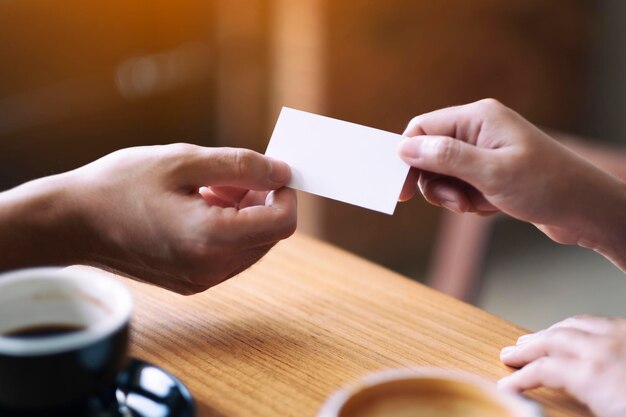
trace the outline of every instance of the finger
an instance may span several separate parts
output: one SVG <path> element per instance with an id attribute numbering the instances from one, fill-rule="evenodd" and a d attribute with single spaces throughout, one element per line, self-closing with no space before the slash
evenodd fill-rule
<path id="1" fill-rule="evenodd" d="M 269 191 L 262 191 L 248 190 L 243 188 L 227 186 L 213 186 L 209 188 L 205 187 L 201 187 L 200 192 L 206 200 L 208 195 L 227 203 L 228 204 L 222 207 L 235 207 L 240 209 L 257 205 L 264 205 Z"/>
<path id="2" fill-rule="evenodd" d="M 210 188 L 206 187 L 202 187 L 197 191 L 200 195 L 209 206 L 214 206 L 224 208 L 228 207 L 232 207 L 235 205 L 230 201 L 228 201 L 220 197 L 213 192 Z"/>
<path id="3" fill-rule="evenodd" d="M 427 201 L 434 205 L 441 206 L 456 213 L 463 213 L 470 210 L 468 198 L 462 189 L 451 184 L 443 178 L 432 180 L 423 180 L 419 182 L 420 190 Z"/>
<path id="4" fill-rule="evenodd" d="M 499 208 L 495 210 L 479 210 L 474 213 L 477 215 L 483 217 L 489 217 L 494 216 L 500 212 Z"/>
<path id="5" fill-rule="evenodd" d="M 400 156 L 407 163 L 413 167 L 422 170 L 458 178 L 475 186 L 479 189 L 483 179 L 483 172 L 489 164 L 489 160 L 484 155 L 484 150 L 459 140 L 446 136 L 417 136 L 404 139 L 400 146 Z"/>
<path id="6" fill-rule="evenodd" d="M 419 178 L 418 186 L 425 199 L 431 204 L 444 207 L 456 213 L 463 213 L 470 210 L 468 197 L 462 188 L 455 184 L 452 178 L 423 171 Z"/>
<path id="7" fill-rule="evenodd" d="M 249 191 L 244 198 L 240 201 L 239 208 L 242 209 L 247 207 L 258 206 L 262 206 L 266 204 L 266 201 L 270 193 L 266 191 Z"/>
<path id="8" fill-rule="evenodd" d="M 595 350 L 593 341 L 595 339 L 593 335 L 576 329 L 564 328 L 540 332 L 535 334 L 531 337 L 520 340 L 516 346 L 505 347 L 501 352 L 500 358 L 504 364 L 514 367 L 521 367 L 542 357 L 550 356 L 573 357 L 583 357 L 587 356 Z"/>
<path id="9" fill-rule="evenodd" d="M 240 203 L 247 194 L 249 190 L 245 188 L 230 186 L 211 186 L 210 188 L 213 193 L 224 200 L 230 202 L 233 206 Z"/>
<path id="10" fill-rule="evenodd" d="M 409 123 L 403 134 L 410 137 L 426 135 L 447 136 L 462 140 L 471 144 L 475 144 L 485 119 L 495 115 L 499 115 L 510 110 L 496 100 L 490 99 L 487 99 L 464 105 L 449 107 L 420 115 L 412 119 Z"/>
<path id="11" fill-rule="evenodd" d="M 247 149 L 231 148 L 217 148 L 187 147 L 186 153 L 176 156 L 186 159 L 179 163 L 180 167 L 178 172 L 186 181 L 198 186 L 204 186 L 225 185 L 257 190 L 273 190 L 282 187 L 288 183 L 291 175 L 289 166 L 285 163 L 265 156 L 256 152 Z"/>
<path id="12" fill-rule="evenodd" d="M 465 188 L 465 192 L 470 202 L 470 212 L 474 212 L 481 215 L 490 215 L 499 212 L 500 210 L 488 201 L 484 196 L 484 194 L 477 190 L 469 184 L 464 184 Z"/>
<path id="13" fill-rule="evenodd" d="M 467 212 L 472 212 L 481 215 L 488 215 L 496 213 L 500 210 L 494 206 L 485 198 L 483 194 L 470 185 L 455 178 L 429 173 L 431 175 L 424 175 L 420 176 L 419 187 L 426 200 L 435 205 L 444 207 L 454 212 L 460 213 Z"/>
<path id="14" fill-rule="evenodd" d="M 490 215 L 500 210 L 493 205 L 485 198 L 484 194 L 468 183 L 453 178 L 450 183 L 462 190 L 462 191 L 469 200 L 469 206 L 468 211 L 482 215 Z"/>
<path id="15" fill-rule="evenodd" d="M 296 214 L 297 210 L 296 191 L 285 187 L 268 194 L 264 205 L 258 205 L 244 208 L 239 210 L 212 208 L 207 214 L 206 229 L 211 231 L 214 239 L 220 241 L 224 244 L 230 244 L 239 248 L 247 248 L 276 242 L 289 236 L 295 231 L 297 220 Z"/>
<path id="16" fill-rule="evenodd" d="M 572 395 L 576 396 L 577 392 L 576 387 L 579 383 L 578 379 L 581 377 L 579 372 L 580 364 L 577 359 L 557 357 L 559 358 L 545 357 L 502 379 L 498 383 L 498 388 L 505 390 L 518 392 L 543 386 L 554 389 L 563 389 Z"/>
<path id="17" fill-rule="evenodd" d="M 409 123 L 402 135 L 409 137 L 427 135 L 438 135 L 451 136 L 456 138 L 461 124 L 469 121 L 464 115 L 464 109 L 469 105 L 456 106 L 440 109 L 414 117 Z"/>
<path id="18" fill-rule="evenodd" d="M 598 335 L 603 335 L 614 332 L 618 324 L 617 320 L 613 318 L 584 315 L 578 315 L 554 324 L 549 329 L 567 328 L 576 329 Z"/>
<path id="19" fill-rule="evenodd" d="M 399 201 L 407 201 L 411 199 L 416 193 L 418 188 L 417 184 L 420 173 L 418 170 L 411 168 L 408 174 L 400 194 Z"/>

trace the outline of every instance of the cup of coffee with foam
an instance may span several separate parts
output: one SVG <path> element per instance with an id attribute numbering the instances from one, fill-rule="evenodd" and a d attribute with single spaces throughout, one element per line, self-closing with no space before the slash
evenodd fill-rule
<path id="1" fill-rule="evenodd" d="M 0 274 L 0 416 L 88 416 L 93 414 L 90 410 L 104 410 L 106 401 L 115 401 L 115 381 L 118 374 L 125 366 L 127 357 L 129 326 L 132 304 L 130 293 L 122 284 L 95 271 L 85 269 L 33 268 Z"/>
<path id="2" fill-rule="evenodd" d="M 318 417 L 543 417 L 540 407 L 535 403 L 519 395 L 498 391 L 495 384 L 472 375 L 456 372 L 437 369 L 400 369 L 378 372 L 340 390 L 331 395 L 318 413 Z"/>

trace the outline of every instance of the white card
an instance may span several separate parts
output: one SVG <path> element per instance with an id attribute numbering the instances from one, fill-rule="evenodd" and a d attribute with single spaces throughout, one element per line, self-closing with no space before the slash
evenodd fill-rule
<path id="1" fill-rule="evenodd" d="M 409 167 L 398 155 L 398 146 L 403 136 L 389 132 L 289 108 L 283 106 L 265 155 L 284 161 L 290 165 L 292 172 L 292 178 L 288 186 L 303 191 L 389 214 L 393 214 L 404 182 L 408 173 Z"/>

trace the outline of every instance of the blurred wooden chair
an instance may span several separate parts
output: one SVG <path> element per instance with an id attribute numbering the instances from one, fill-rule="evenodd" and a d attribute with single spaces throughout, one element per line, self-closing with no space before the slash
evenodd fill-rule
<path id="1" fill-rule="evenodd" d="M 475 303 L 478 296 L 482 281 L 482 275 L 495 216 L 488 216 L 484 217 L 473 214 L 458 214 L 445 210 L 441 217 L 438 235 L 435 243 L 427 277 L 427 283 L 432 287 L 454 297 L 468 302 Z"/>

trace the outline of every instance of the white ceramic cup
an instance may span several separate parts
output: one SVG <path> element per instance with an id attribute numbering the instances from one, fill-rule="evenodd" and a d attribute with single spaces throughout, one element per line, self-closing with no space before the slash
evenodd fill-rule
<path id="1" fill-rule="evenodd" d="M 330 396 L 319 411 L 318 417 L 477 417 L 543 417 L 540 407 L 536 403 L 516 394 L 499 391 L 495 384 L 470 374 L 439 369 L 425 368 L 421 369 L 399 369 L 383 371 L 367 376 L 353 384 L 341 389 Z"/>

